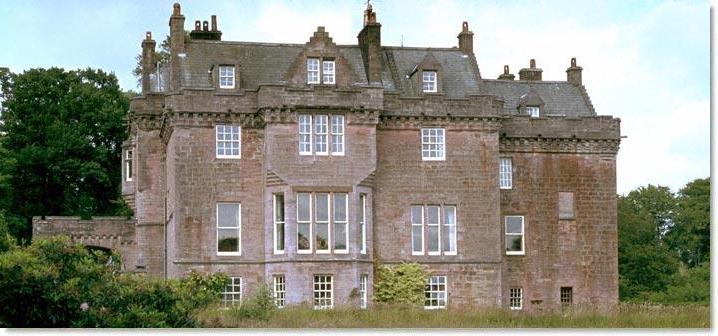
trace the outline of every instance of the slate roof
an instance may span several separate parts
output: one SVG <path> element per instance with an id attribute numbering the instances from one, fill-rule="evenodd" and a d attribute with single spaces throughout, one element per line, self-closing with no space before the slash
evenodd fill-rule
<path id="1" fill-rule="evenodd" d="M 567 116 L 591 116 L 596 114 L 588 99 L 587 95 L 581 88 L 567 82 L 551 81 L 496 80 L 484 79 L 482 82 L 482 93 L 498 96 L 504 99 L 504 112 L 508 114 L 517 114 L 519 102 L 522 96 L 528 94 L 529 90 L 533 90 L 543 101 L 545 105 L 542 114 L 546 115 Z"/>
<path id="2" fill-rule="evenodd" d="M 383 72 L 382 79 L 385 90 L 399 93 L 404 96 L 418 97 L 420 89 L 408 75 L 430 52 L 441 66 L 442 76 L 442 93 L 448 98 L 464 98 L 469 95 L 486 94 L 494 95 L 504 100 L 504 113 L 509 114 L 517 114 L 518 101 L 532 89 L 545 103 L 543 114 L 548 115 L 585 116 L 596 115 L 584 89 L 566 82 L 548 81 L 518 81 L 482 79 L 480 83 L 472 59 L 456 48 L 416 48 L 383 46 L 382 51 Z M 254 90 L 265 84 L 286 84 L 285 78 L 290 67 L 304 48 L 305 44 L 290 44 L 214 41 L 191 41 L 186 44 L 186 55 L 181 59 L 180 66 L 183 86 L 197 88 L 213 88 L 208 71 L 215 64 L 240 64 L 240 88 Z M 355 71 L 359 80 L 354 85 L 368 85 L 360 48 L 355 45 L 337 45 L 339 49 Z"/>

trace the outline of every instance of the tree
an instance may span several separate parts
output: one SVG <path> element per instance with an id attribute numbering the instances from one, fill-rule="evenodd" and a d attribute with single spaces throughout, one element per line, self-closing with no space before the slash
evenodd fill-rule
<path id="1" fill-rule="evenodd" d="M 625 198 L 637 212 L 644 212 L 650 215 L 655 226 L 655 234 L 658 239 L 662 239 L 673 224 L 673 219 L 677 205 L 675 196 L 667 186 L 659 186 L 649 185 L 646 187 L 641 187 L 630 192 Z"/>
<path id="2" fill-rule="evenodd" d="M 690 268 L 696 266 L 702 262 L 709 260 L 710 256 L 710 179 L 707 178 L 693 180 L 678 192 L 678 209 L 675 219 L 675 224 L 667 234 L 666 239 L 670 247 L 678 253 L 682 262 L 686 263 Z"/>
<path id="3" fill-rule="evenodd" d="M 21 74 L 12 74 L 3 81 L 4 110 L 1 118 L 0 133 L 4 133 L 1 146 L 4 153 L 0 170 L 0 188 L 11 191 L 3 194 L 0 204 L 11 218 L 9 231 L 17 237 L 30 238 L 31 216 L 44 215 L 66 215 L 87 217 L 113 213 L 115 205 L 110 201 L 119 198 L 121 143 L 127 136 L 124 118 L 130 102 L 120 89 L 115 76 L 102 71 L 89 69 L 68 71 L 58 68 L 28 70 Z"/>
<path id="4" fill-rule="evenodd" d="M 619 274 L 619 295 L 622 300 L 636 298 L 647 292 L 655 292 L 664 290 L 668 284 L 671 277 L 678 269 L 678 263 L 671 250 L 656 237 L 655 230 L 656 224 L 653 217 L 649 211 L 636 209 L 634 199 L 628 197 L 618 196 L 618 252 Z"/>

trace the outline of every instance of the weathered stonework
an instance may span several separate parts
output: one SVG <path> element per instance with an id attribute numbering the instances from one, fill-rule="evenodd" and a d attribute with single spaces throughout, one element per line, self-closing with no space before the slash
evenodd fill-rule
<path id="1" fill-rule="evenodd" d="M 524 311 L 559 308 L 560 287 L 573 288 L 573 303 L 607 307 L 617 303 L 616 155 L 620 141 L 620 120 L 607 116 L 597 116 L 581 80 L 581 69 L 573 59 L 565 81 L 541 81 L 541 70 L 532 65 L 520 71 L 520 81 L 506 71 L 498 80 L 482 79 L 473 50 L 473 35 L 465 21 L 458 36 L 459 48 L 405 48 L 381 46 L 380 26 L 371 7 L 365 13 L 365 25 L 355 46 L 336 45 L 322 26 L 303 44 L 224 42 L 213 18 L 212 28 L 195 27 L 194 38 L 184 41 L 184 17 L 176 4 L 170 19 L 171 61 L 159 76 L 170 84 L 159 90 L 144 85 L 142 95 L 132 99 L 129 119 L 130 137 L 122 147 L 132 151 L 133 179 L 128 181 L 123 161 L 122 194 L 135 211 L 133 220 L 95 218 L 91 221 L 50 217 L 33 221 L 35 236 L 67 233 L 80 242 L 121 251 L 128 271 L 144 271 L 161 277 L 180 277 L 192 270 L 242 277 L 243 295 L 250 295 L 260 282 L 271 282 L 273 275 L 285 275 L 287 304 L 313 303 L 313 275 L 333 275 L 333 305 L 358 305 L 357 292 L 361 275 L 368 275 L 368 298 L 373 296 L 373 275 L 376 265 L 418 261 L 433 275 L 447 276 L 447 305 L 455 307 L 509 306 L 509 288 L 522 287 Z M 348 253 L 297 253 L 297 196 L 301 192 L 338 192 L 348 194 Z M 411 206 L 415 205 L 448 205 L 456 207 L 456 254 L 412 254 Z M 344 155 L 299 155 L 298 121 L 299 114 L 344 116 Z M 219 202 L 241 203 L 241 247 L 239 255 L 218 255 L 216 206 Z M 216 125 L 232 125 L 241 127 L 241 158 L 216 158 Z M 524 255 L 506 254 L 504 218 L 510 215 L 524 215 Z M 444 160 L 422 160 L 422 127 L 444 128 Z M 335 84 L 307 84 L 306 57 L 335 61 Z M 274 253 L 273 195 L 284 195 L 285 233 L 284 252 Z M 499 165 L 504 157 L 512 159 L 512 188 L 499 189 Z M 218 88 L 218 66 L 235 66 L 235 88 Z M 367 251 L 360 251 L 360 195 L 366 196 Z M 421 74 L 423 70 L 437 72 L 437 93 L 423 93 Z M 149 33 L 143 42 L 143 55 L 154 57 Z M 527 116 L 527 107 L 540 107 L 539 118 Z M 155 64 L 146 60 L 148 71 Z"/>

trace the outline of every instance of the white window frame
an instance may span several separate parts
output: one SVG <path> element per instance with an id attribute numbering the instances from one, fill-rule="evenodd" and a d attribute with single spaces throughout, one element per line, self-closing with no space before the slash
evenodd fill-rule
<path id="1" fill-rule="evenodd" d="M 425 243 L 424 238 L 424 225 L 425 211 L 423 205 L 412 205 L 410 209 L 411 235 L 412 239 L 411 240 L 411 245 L 412 255 L 424 255 L 424 247 Z M 421 238 L 420 236 L 421 244 L 421 250 L 417 251 L 414 249 L 415 245 L 415 240 L 419 237 L 415 237 L 414 230 L 415 226 L 421 227 Z M 418 206 L 421 210 L 421 218 L 420 222 L 415 221 L 413 214 L 414 213 L 413 208 Z"/>
<path id="2" fill-rule="evenodd" d="M 522 310 L 523 304 L 523 288 L 521 287 L 511 287 L 509 290 L 509 308 L 512 310 Z"/>
<path id="3" fill-rule="evenodd" d="M 528 115 L 532 118 L 536 118 L 540 117 L 540 107 L 538 106 L 526 106 L 525 109 Z"/>
<path id="4" fill-rule="evenodd" d="M 366 232 L 367 234 L 366 209 L 366 202 L 367 194 L 360 194 L 360 232 L 361 236 L 360 249 L 360 254 L 367 254 Z"/>
<path id="5" fill-rule="evenodd" d="M 505 236 L 521 236 L 521 251 L 510 251 L 506 250 L 506 255 L 525 255 L 525 233 L 526 233 L 525 229 L 526 225 L 524 215 L 510 215 L 505 217 L 505 225 L 504 230 Z M 508 233 L 508 218 L 521 218 L 521 233 Z M 504 237 L 504 241 L 506 240 Z"/>
<path id="6" fill-rule="evenodd" d="M 500 170 L 499 179 L 500 189 L 512 189 L 512 175 L 513 173 L 512 158 L 508 157 L 500 157 Z"/>
<path id="7" fill-rule="evenodd" d="M 444 128 L 433 127 L 429 128 L 421 128 L 421 142 L 422 146 L 421 151 L 423 161 L 444 161 L 446 158 L 446 131 Z M 439 156 L 431 156 L 432 153 L 442 154 Z"/>
<path id="8" fill-rule="evenodd" d="M 133 149 L 129 149 L 125 151 L 125 180 L 130 183 L 133 179 L 134 170 L 133 169 Z"/>
<path id="9" fill-rule="evenodd" d="M 442 247 L 441 252 L 445 255 L 457 255 L 458 245 L 457 247 L 458 235 L 457 225 L 458 221 L 458 216 L 457 207 L 453 205 L 443 205 L 441 208 L 441 218 L 440 216 L 441 224 L 441 228 L 445 230 L 449 237 L 449 246 L 453 246 L 453 250 L 447 250 L 447 246 L 443 246 L 443 239 L 440 245 Z M 448 223 L 447 218 L 447 208 L 453 208 L 453 223 Z M 453 236 L 450 234 L 453 230 Z M 442 233 L 444 230 L 440 230 Z M 440 238 L 442 237 L 440 234 Z"/>
<path id="10" fill-rule="evenodd" d="M 275 306 L 278 308 L 283 308 L 286 303 L 286 279 L 284 275 L 273 275 L 273 294 Z"/>
<path id="11" fill-rule="evenodd" d="M 442 215 L 442 207 L 439 205 L 433 205 L 425 205 L 426 211 L 426 217 L 425 221 L 427 233 L 427 244 L 426 248 L 428 256 L 436 256 L 441 255 L 442 249 L 441 229 Z M 433 228 L 435 228 L 437 235 L 437 243 L 436 250 L 431 250 L 430 245 L 431 236 L 430 231 Z M 436 223 L 431 223 L 429 220 L 429 208 L 437 208 L 437 219 Z"/>
<path id="12" fill-rule="evenodd" d="M 335 61 L 333 60 L 323 60 L 322 63 L 322 83 L 325 84 L 335 84 Z"/>
<path id="13" fill-rule="evenodd" d="M 428 277 L 425 289 L 425 298 L 424 309 L 428 310 L 437 309 L 446 309 L 448 302 L 448 281 L 447 276 L 438 275 Z"/>
<path id="14" fill-rule="evenodd" d="M 326 274 L 319 274 L 313 276 L 313 309 L 333 309 L 333 276 Z M 324 298 L 319 294 L 324 293 Z M 328 297 L 328 305 L 326 304 Z"/>
<path id="15" fill-rule="evenodd" d="M 224 89 L 234 89 L 236 85 L 235 76 L 235 66 L 231 65 L 220 65 L 218 71 L 219 77 L 218 75 L 219 88 Z M 227 70 L 232 70 L 228 72 Z"/>
<path id="16" fill-rule="evenodd" d="M 241 159 L 242 146 L 241 137 L 242 137 L 241 126 L 235 125 L 223 124 L 215 125 L 215 155 L 217 159 Z M 229 145 L 230 153 L 234 149 L 233 146 L 236 142 L 237 148 L 237 155 L 231 154 L 226 154 L 227 148 L 226 146 Z M 220 143 L 224 144 L 224 148 L 225 154 L 219 154 L 218 152 Z M 235 128 L 236 130 L 237 140 L 233 139 L 235 134 Z M 229 135 L 230 139 L 224 138 Z M 229 128 L 229 131 L 226 129 Z"/>
<path id="17" fill-rule="evenodd" d="M 284 254 L 286 246 L 286 212 L 284 195 L 280 193 L 276 194 L 273 194 L 273 213 L 272 211 L 273 219 L 273 254 Z M 281 201 L 282 211 L 283 215 L 280 222 L 277 217 L 278 203 L 278 196 L 281 196 L 282 202 Z M 279 239 L 278 232 L 278 228 L 280 225 L 282 228 L 282 249 L 278 248 Z"/>
<path id="18" fill-rule="evenodd" d="M 242 246 L 241 226 L 242 220 L 241 203 L 226 202 L 217 202 L 216 205 L 216 242 L 215 246 L 216 250 L 218 256 L 241 256 Z M 219 251 L 219 230 L 227 230 L 230 229 L 237 229 L 238 245 L 238 251 Z M 237 207 L 238 214 L 237 218 L 238 222 L 236 227 L 223 227 L 219 226 L 220 221 L 219 218 L 219 209 L 220 205 L 236 205 Z"/>
<path id="19" fill-rule="evenodd" d="M 348 221 L 349 213 L 349 193 L 342 193 L 339 192 L 335 193 L 331 193 L 331 215 L 330 219 L 331 227 L 330 236 L 334 239 L 330 239 L 331 247 L 333 253 L 340 254 L 347 254 L 349 251 L 349 219 Z M 335 217 L 335 212 L 337 195 L 344 195 L 345 218 L 341 220 Z M 337 225 L 344 225 L 345 229 L 344 235 L 345 241 L 345 249 L 336 249 L 336 235 L 337 237 L 336 229 Z"/>
<path id="20" fill-rule="evenodd" d="M 321 63 L 319 58 L 307 58 L 306 68 L 307 70 L 307 84 L 320 84 L 321 74 L 320 67 Z"/>
<path id="21" fill-rule="evenodd" d="M 321 225 L 325 225 L 327 234 L 327 248 L 320 250 L 316 243 L 318 229 L 315 229 L 315 237 L 312 238 L 315 239 L 315 254 L 327 254 L 331 253 L 332 246 L 333 244 L 331 228 L 332 226 L 332 211 L 333 209 L 331 199 L 332 201 L 332 193 L 326 192 L 311 193 L 311 196 L 314 199 L 315 209 L 313 226 L 318 227 Z M 319 221 L 319 218 L 317 216 L 318 206 L 318 202 L 316 201 L 317 195 L 326 195 L 327 201 L 327 214 L 326 221 Z"/>
<path id="22" fill-rule="evenodd" d="M 329 115 L 315 115 L 313 119 L 314 119 L 314 128 L 315 144 L 314 149 L 315 155 L 325 156 L 329 154 L 329 140 L 328 142 L 329 134 Z M 323 151 L 318 149 L 323 145 Z"/>
<path id="23" fill-rule="evenodd" d="M 243 289 L 242 277 L 229 277 L 229 283 L 225 287 L 221 294 L 222 294 L 222 301 L 223 307 L 228 307 L 237 303 L 241 304 L 242 300 L 242 287 Z M 234 298 L 239 295 L 239 300 Z"/>
<path id="24" fill-rule="evenodd" d="M 344 115 L 333 115 L 330 117 L 331 131 L 331 154 L 334 156 L 343 156 L 345 152 L 345 143 L 344 139 L 345 127 L 345 120 Z"/>
<path id="25" fill-rule="evenodd" d="M 313 151 L 313 121 L 312 115 L 307 114 L 303 114 L 298 116 L 299 133 L 299 155 L 312 155 Z M 309 141 L 304 143 L 302 140 L 303 135 L 308 137 Z M 303 150 L 303 145 L 309 149 L 308 151 Z M 306 127 L 304 132 L 302 128 L 303 124 Z"/>
<path id="26" fill-rule="evenodd" d="M 297 254 L 309 254 L 313 253 L 314 244 L 313 243 L 314 239 L 313 224 L 313 217 L 314 213 L 313 208 L 313 193 L 308 192 L 296 193 L 297 223 Z M 299 197 L 301 194 L 305 194 L 309 195 L 309 211 L 308 209 L 309 217 L 309 221 L 299 221 Z M 308 238 L 309 244 L 309 249 L 300 249 L 299 238 L 299 224 L 308 224 L 309 230 L 309 234 Z"/>
<path id="27" fill-rule="evenodd" d="M 359 285 L 360 303 L 360 309 L 367 309 L 368 303 L 368 275 L 366 274 L 361 274 L 360 277 Z"/>
<path id="28" fill-rule="evenodd" d="M 429 93 L 434 93 L 438 92 L 438 75 L 437 71 L 433 70 L 423 70 L 422 73 L 422 91 Z"/>

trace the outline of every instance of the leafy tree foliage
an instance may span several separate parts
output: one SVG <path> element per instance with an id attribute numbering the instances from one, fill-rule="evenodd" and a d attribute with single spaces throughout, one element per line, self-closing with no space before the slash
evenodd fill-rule
<path id="1" fill-rule="evenodd" d="M 424 292 L 428 275 L 421 265 L 414 263 L 404 263 L 393 266 L 382 265 L 377 268 L 375 284 L 375 301 L 379 303 L 413 305 L 423 305 L 425 299 Z"/>
<path id="2" fill-rule="evenodd" d="M 99 70 L 88 69 L 68 71 L 58 68 L 28 70 L 21 74 L 12 74 L 3 78 L 2 87 L 4 100 L 0 126 L 2 159 L 0 167 L 0 206 L 8 211 L 9 230 L 14 236 L 29 238 L 31 217 L 39 215 L 78 215 L 86 218 L 92 215 L 112 214 L 116 207 L 111 201 L 119 197 L 121 144 L 127 135 L 123 119 L 129 106 L 129 101 L 118 85 L 116 77 Z"/>
<path id="3" fill-rule="evenodd" d="M 659 186 L 649 185 L 646 187 L 641 187 L 632 191 L 626 196 L 626 200 L 630 202 L 635 211 L 650 215 L 655 227 L 655 233 L 658 239 L 662 238 L 672 225 L 676 207 L 676 203 L 675 196 L 667 186 Z"/>
<path id="4" fill-rule="evenodd" d="M 72 244 L 67 237 L 34 240 L 28 247 L 12 246 L 8 252 L 0 254 L 0 311 L 0 327 L 196 327 L 195 314 L 197 310 L 217 302 L 221 289 L 226 285 L 227 277 L 220 273 L 208 276 L 191 273 L 181 280 L 165 280 L 120 272 L 119 256 L 90 251 L 78 244 Z"/>
<path id="5" fill-rule="evenodd" d="M 691 267 L 696 266 L 701 263 L 710 259 L 710 181 L 708 177 L 703 179 L 697 179 L 687 184 L 684 188 L 679 191 L 677 199 L 678 200 L 677 211 L 675 218 L 675 223 L 668 234 L 666 239 L 671 248 L 678 252 L 681 261 Z"/>

